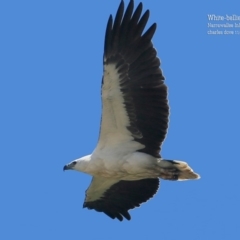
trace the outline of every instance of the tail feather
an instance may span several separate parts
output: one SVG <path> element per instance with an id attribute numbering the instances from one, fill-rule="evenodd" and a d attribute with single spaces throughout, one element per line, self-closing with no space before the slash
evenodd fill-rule
<path id="1" fill-rule="evenodd" d="M 160 160 L 158 165 L 160 168 L 160 177 L 167 180 L 184 180 L 199 179 L 200 177 L 201 176 L 193 171 L 193 170 L 186 162 L 173 160 Z"/>

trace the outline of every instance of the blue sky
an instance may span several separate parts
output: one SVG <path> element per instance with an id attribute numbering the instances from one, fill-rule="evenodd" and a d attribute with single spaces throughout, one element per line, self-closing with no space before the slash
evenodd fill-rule
<path id="1" fill-rule="evenodd" d="M 162 239 L 166 240 L 181 239 L 240 239 L 239 220 L 240 209 L 239 172 L 240 167 L 239 152 L 240 116 L 239 112 L 240 96 L 239 48 L 240 34 L 226 35 L 217 35 L 207 34 L 208 14 L 225 15 L 240 14 L 239 1 L 204 1 L 151 0 L 143 1 L 144 9 L 150 9 L 151 14 L 149 24 L 157 22 L 158 28 L 153 40 L 162 63 L 162 67 L 169 90 L 169 98 L 171 109 L 170 126 L 167 138 L 164 143 L 162 153 L 163 158 L 185 160 L 202 176 L 199 181 L 175 182 L 161 181 L 160 190 L 154 198 L 139 208 L 131 211 L 132 220 L 121 222 L 113 220 L 102 214 L 82 208 L 85 191 L 90 181 L 90 176 L 71 171 L 62 172 L 63 165 L 77 158 L 91 153 L 97 143 L 101 113 L 100 90 L 104 33 L 109 14 L 115 14 L 120 0 L 64 1 L 1 1 L 0 6 L 0 112 L 0 153 L 1 165 L 0 184 L 1 188 L 0 213 L 0 239 L 95 239 Z M 227 29 L 214 28 L 223 31 Z M 235 28 L 230 30 L 239 31 Z"/>

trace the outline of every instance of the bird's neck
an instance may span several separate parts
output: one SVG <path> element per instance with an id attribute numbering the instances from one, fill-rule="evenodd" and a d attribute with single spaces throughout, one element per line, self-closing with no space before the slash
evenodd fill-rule
<path id="1" fill-rule="evenodd" d="M 90 163 L 91 159 L 91 155 L 87 155 L 87 156 L 82 157 L 78 159 L 76 159 L 77 163 L 75 167 L 75 170 L 82 172 L 88 173 L 88 167 Z"/>

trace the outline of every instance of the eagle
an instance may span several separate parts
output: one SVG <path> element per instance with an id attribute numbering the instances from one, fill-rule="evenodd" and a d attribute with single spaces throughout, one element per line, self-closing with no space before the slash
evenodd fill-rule
<path id="1" fill-rule="evenodd" d="M 168 91 L 164 81 L 163 73 L 160 67 L 160 62 L 152 42 L 152 38 L 156 30 L 156 23 L 154 23 L 144 32 L 145 27 L 148 21 L 150 12 L 146 11 L 142 15 L 143 3 L 138 4 L 134 12 L 134 0 L 131 0 L 124 11 L 124 1 L 121 0 L 114 21 L 112 15 L 108 19 L 105 36 L 103 63 L 103 73 L 101 89 L 102 109 L 102 114 L 99 138 L 97 145 L 93 153 L 75 160 L 64 166 L 62 170 L 75 170 L 92 175 L 92 181 L 86 192 L 83 207 L 105 213 L 109 218 L 121 220 L 125 219 L 130 220 L 129 210 L 139 206 L 154 196 L 159 187 L 159 178 L 172 181 L 198 179 L 199 177 L 186 162 L 174 160 L 168 160 L 161 157 L 160 151 L 167 132 L 169 119 L 169 106 L 167 96 Z"/>

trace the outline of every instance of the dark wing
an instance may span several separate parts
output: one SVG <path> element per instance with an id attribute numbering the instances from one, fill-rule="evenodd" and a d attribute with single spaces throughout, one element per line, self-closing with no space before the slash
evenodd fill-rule
<path id="1" fill-rule="evenodd" d="M 142 7 L 141 2 L 133 14 L 134 2 L 135 1 L 131 0 L 124 14 L 124 4 L 121 0 L 114 22 L 111 15 L 108 21 L 105 38 L 104 59 L 104 74 L 102 86 L 102 97 L 103 107 L 101 127 L 99 142 L 99 147 L 111 144 L 111 139 L 116 139 L 119 133 L 125 134 L 127 140 L 132 139 L 139 143 L 138 148 L 132 150 L 143 152 L 151 155 L 155 157 L 159 157 L 160 147 L 164 139 L 167 132 L 168 124 L 169 108 L 167 98 L 167 88 L 164 82 L 164 78 L 160 66 L 160 61 L 151 41 L 156 29 L 156 22 L 144 33 L 143 32 L 149 17 L 149 9 L 141 17 Z"/>
<path id="2" fill-rule="evenodd" d="M 159 179 L 145 179 L 134 181 L 120 181 L 109 186 L 109 179 L 102 179 L 94 177 L 92 182 L 89 188 L 86 192 L 86 198 L 83 206 L 84 208 L 93 209 L 99 212 L 103 212 L 107 215 L 113 219 L 117 218 L 118 220 L 122 221 L 124 217 L 128 220 L 132 219 L 130 215 L 127 210 L 139 207 L 141 203 L 145 202 L 153 196 L 157 192 L 159 185 Z"/>

